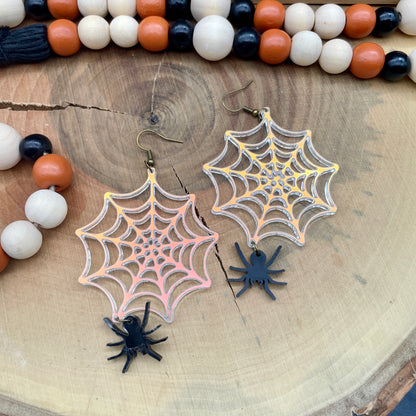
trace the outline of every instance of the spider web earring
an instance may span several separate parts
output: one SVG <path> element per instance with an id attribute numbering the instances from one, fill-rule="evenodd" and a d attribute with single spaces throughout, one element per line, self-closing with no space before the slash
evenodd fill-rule
<path id="1" fill-rule="evenodd" d="M 269 270 L 281 249 L 280 245 L 268 262 L 264 253 L 258 249 L 259 242 L 267 237 L 276 236 L 287 238 L 299 246 L 305 245 L 305 232 L 310 223 L 320 217 L 334 214 L 337 209 L 330 195 L 331 180 L 338 170 L 338 165 L 327 160 L 316 151 L 312 144 L 311 131 L 290 131 L 282 128 L 274 122 L 267 107 L 258 110 L 243 106 L 234 110 L 226 106 L 224 101 L 227 96 L 245 89 L 254 81 L 250 81 L 247 85 L 224 95 L 223 104 L 228 111 L 235 112 L 244 111 L 259 119 L 259 124 L 251 130 L 239 132 L 235 131 L 226 131 L 224 136 L 225 146 L 221 154 L 214 160 L 204 165 L 203 169 L 213 182 L 216 192 L 216 199 L 212 210 L 214 214 L 229 216 L 243 228 L 247 238 L 247 245 L 253 249 L 250 261 L 246 260 L 237 242 L 234 244 L 245 268 L 230 267 L 245 274 L 239 279 L 226 279 L 231 282 L 244 282 L 244 287 L 236 294 L 237 298 L 256 282 L 275 300 L 268 284 L 285 285 L 286 283 L 273 280 L 268 274 L 279 274 L 285 270 Z"/>
<path id="2" fill-rule="evenodd" d="M 169 323 L 173 322 L 175 308 L 183 297 L 196 290 L 210 287 L 211 281 L 207 273 L 207 256 L 218 239 L 218 234 L 210 230 L 200 221 L 196 213 L 194 194 L 181 196 L 168 193 L 158 183 L 152 151 L 143 147 L 139 141 L 143 133 L 153 133 L 168 141 L 183 142 L 162 135 L 152 130 L 147 129 L 140 132 L 137 137 L 137 144 L 140 149 L 147 152 L 146 164 L 148 175 L 146 182 L 138 189 L 130 193 L 122 194 L 107 192 L 104 196 L 104 205 L 100 214 L 89 224 L 75 231 L 85 247 L 86 255 L 86 265 L 79 280 L 81 284 L 93 286 L 103 291 L 109 300 L 112 308 L 112 318 L 104 318 L 105 323 L 123 340 L 107 346 L 123 346 L 119 354 L 109 358 L 109 360 L 125 355 L 127 359 L 122 372 L 127 371 L 130 362 L 138 353 L 147 354 L 159 361 L 162 357 L 152 349 L 152 345 L 168 339 L 152 340 L 149 335 L 161 326 L 148 331 L 146 327 L 150 310 Z M 90 248 L 90 244 L 98 244 L 104 254 L 101 260 L 94 261 L 94 256 Z M 144 314 L 142 320 L 132 314 L 143 310 Z M 150 308 L 150 299 L 157 306 Z M 117 327 L 117 323 L 122 323 L 122 328 Z"/>

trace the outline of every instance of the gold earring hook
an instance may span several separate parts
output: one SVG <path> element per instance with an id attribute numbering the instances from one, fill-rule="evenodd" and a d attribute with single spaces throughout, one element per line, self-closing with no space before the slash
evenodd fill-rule
<path id="1" fill-rule="evenodd" d="M 147 153 L 147 161 L 145 161 L 146 167 L 151 168 L 155 166 L 155 163 L 151 149 L 148 149 L 143 146 L 140 141 L 140 137 L 144 134 L 146 133 L 150 133 L 154 134 L 167 141 L 179 143 L 184 143 L 182 140 L 170 138 L 152 129 L 142 129 L 138 134 L 136 138 L 136 143 L 139 148 Z"/>
<path id="2" fill-rule="evenodd" d="M 251 79 L 248 83 L 241 87 L 237 89 L 228 92 L 223 95 L 222 100 L 222 104 L 226 110 L 231 111 L 229 112 L 236 113 L 242 111 L 244 111 L 254 116 L 255 117 L 260 117 L 260 111 L 257 109 L 253 109 L 247 106 L 242 106 L 236 109 L 233 109 L 229 107 L 225 104 L 225 99 L 229 96 L 245 90 L 247 88 L 255 81 Z"/>

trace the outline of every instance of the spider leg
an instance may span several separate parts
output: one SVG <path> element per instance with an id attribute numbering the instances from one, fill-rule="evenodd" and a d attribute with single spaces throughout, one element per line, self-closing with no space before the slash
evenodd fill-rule
<path id="1" fill-rule="evenodd" d="M 121 342 L 113 343 L 108 343 L 105 345 L 110 346 L 118 346 L 123 344 L 125 342 L 123 341 L 119 341 Z"/>
<path id="2" fill-rule="evenodd" d="M 113 322 L 108 318 L 103 318 L 104 321 L 110 329 L 118 335 L 122 337 L 124 337 L 128 334 L 123 331 L 113 324 Z"/>
<path id="3" fill-rule="evenodd" d="M 156 352 L 149 346 L 145 346 L 145 352 L 151 356 L 152 357 L 159 361 L 162 359 L 162 356 Z"/>
<path id="4" fill-rule="evenodd" d="M 272 264 L 274 263 L 272 262 L 274 262 L 282 247 L 281 244 L 276 250 L 275 252 L 270 259 L 265 265 L 264 267 L 266 268 Z"/>
<path id="5" fill-rule="evenodd" d="M 127 358 L 124 366 L 122 370 L 122 373 L 125 373 L 127 371 L 130 364 L 131 358 L 129 351 L 127 351 L 126 354 Z"/>
<path id="6" fill-rule="evenodd" d="M 124 354 L 124 350 L 123 349 L 120 353 L 114 356 L 107 358 L 107 360 L 112 360 L 117 358 L 123 355 Z"/>
<path id="7" fill-rule="evenodd" d="M 266 279 L 264 283 L 264 288 L 266 291 L 270 296 L 273 300 L 276 300 L 276 298 L 274 294 L 273 294 L 269 288 L 268 283 L 268 282 Z"/>
<path id="8" fill-rule="evenodd" d="M 278 270 L 267 270 L 267 273 L 281 273 L 285 271 L 285 269 L 282 269 Z"/>
<path id="9" fill-rule="evenodd" d="M 241 272 L 245 272 L 248 270 L 245 268 L 240 268 L 232 266 L 228 267 L 232 270 L 238 271 Z"/>
<path id="10" fill-rule="evenodd" d="M 158 325 L 154 328 L 151 330 L 147 332 L 143 332 L 144 337 L 145 336 L 150 334 L 154 332 L 161 327 L 161 324 Z"/>
<path id="11" fill-rule="evenodd" d="M 243 288 L 244 289 L 242 289 L 237 293 L 236 297 L 238 297 L 248 289 L 249 281 L 248 279 L 247 279 Z"/>
<path id="12" fill-rule="evenodd" d="M 274 280 L 269 277 L 267 280 L 269 283 L 280 285 L 287 285 L 287 283 L 285 282 L 279 282 Z"/>
<path id="13" fill-rule="evenodd" d="M 150 301 L 147 301 L 145 307 L 145 309 L 142 322 L 140 329 L 141 330 L 142 330 L 146 327 L 148 320 L 150 304 Z"/>
<path id="14" fill-rule="evenodd" d="M 240 278 L 231 279 L 227 279 L 227 281 L 232 282 L 238 282 L 246 280 L 246 274 L 244 275 Z"/>
<path id="15" fill-rule="evenodd" d="M 244 264 L 248 267 L 250 266 L 250 264 L 245 258 L 237 242 L 235 242 L 235 246 L 240 257 L 240 258 Z"/>
<path id="16" fill-rule="evenodd" d="M 152 340 L 148 339 L 147 342 L 150 345 L 152 345 L 166 341 L 169 338 L 167 337 L 164 338 L 159 340 Z"/>

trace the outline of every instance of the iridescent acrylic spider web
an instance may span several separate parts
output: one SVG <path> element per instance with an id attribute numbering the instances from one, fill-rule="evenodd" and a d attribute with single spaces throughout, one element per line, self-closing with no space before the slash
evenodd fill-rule
<path id="1" fill-rule="evenodd" d="M 150 309 L 168 322 L 173 322 L 174 311 L 180 300 L 189 293 L 198 289 L 207 288 L 212 284 L 207 272 L 206 262 L 209 252 L 218 239 L 218 235 L 203 225 L 198 218 L 195 209 L 195 195 L 178 196 L 167 193 L 158 185 L 155 169 L 149 169 L 148 178 L 144 185 L 134 192 L 125 194 L 106 193 L 104 197 L 104 207 L 96 219 L 88 225 L 75 231 L 84 244 L 87 257 L 85 269 L 79 280 L 81 284 L 94 286 L 103 291 L 111 302 L 113 321 L 118 321 L 135 312 L 144 309 L 144 305 L 133 305 L 134 301 L 142 297 L 153 297 L 161 301 L 156 303 L 164 306 L 163 310 Z M 92 254 L 88 243 L 89 239 L 98 242 L 104 251 L 103 264 L 96 270 L 92 270 Z M 108 286 L 101 284 L 100 279 L 109 279 L 117 284 L 122 290 L 123 298 L 119 305 Z M 95 231 L 103 221 L 108 220 L 110 207 L 117 212 L 113 224 L 106 230 L 102 232 Z M 134 200 L 146 193 L 150 195 L 143 205 L 132 208 L 121 205 L 123 201 Z M 117 272 L 128 273 L 130 280 L 129 285 L 118 276 Z M 202 274 L 194 266 L 194 262 L 202 262 Z M 171 208 L 164 205 L 167 201 L 174 202 L 175 207 Z M 113 247 L 117 248 L 118 256 L 113 256 L 110 252 Z M 195 260 L 197 253 L 199 260 Z"/>
<path id="2" fill-rule="evenodd" d="M 227 131 L 224 136 L 226 144 L 222 153 L 214 160 L 204 165 L 204 171 L 211 179 L 215 187 L 217 196 L 212 213 L 229 216 L 240 224 L 246 233 L 248 245 L 252 246 L 268 236 L 286 237 L 300 246 L 304 245 L 306 229 L 312 221 L 322 216 L 335 214 L 336 208 L 330 194 L 330 182 L 338 170 L 338 165 L 328 161 L 317 153 L 312 144 L 310 131 L 292 132 L 281 128 L 271 118 L 269 109 L 265 108 L 261 111 L 259 124 L 251 130 L 242 132 Z M 222 175 L 231 186 L 231 196 L 222 194 L 222 186 L 215 175 Z M 248 143 L 250 137 L 260 133 L 265 130 L 265 137 L 254 143 Z M 223 166 L 232 154 L 236 150 L 237 154 L 227 166 Z M 247 213 L 250 221 L 246 219 Z"/>

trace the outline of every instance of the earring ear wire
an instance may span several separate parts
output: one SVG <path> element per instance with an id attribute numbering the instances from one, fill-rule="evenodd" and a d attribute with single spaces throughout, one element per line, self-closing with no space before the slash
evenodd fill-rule
<path id="1" fill-rule="evenodd" d="M 148 149 L 143 146 L 140 141 L 141 136 L 146 133 L 149 133 L 154 134 L 167 141 L 179 143 L 184 143 L 182 140 L 170 138 L 152 129 L 142 129 L 138 134 L 136 138 L 136 143 L 139 148 L 147 153 L 147 161 L 145 161 L 145 163 L 148 168 L 152 168 L 155 166 L 155 162 L 153 156 L 153 154 L 150 148 Z"/>
<path id="2" fill-rule="evenodd" d="M 222 98 L 222 104 L 225 109 L 230 112 L 235 113 L 242 111 L 244 111 L 250 114 L 255 117 L 259 118 L 260 114 L 260 110 L 251 108 L 251 107 L 246 106 L 242 106 L 238 108 L 234 109 L 231 108 L 225 104 L 225 99 L 229 96 L 240 92 L 243 91 L 249 87 L 254 81 L 255 80 L 251 80 L 243 86 L 239 88 L 225 93 Z"/>

